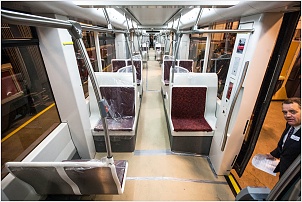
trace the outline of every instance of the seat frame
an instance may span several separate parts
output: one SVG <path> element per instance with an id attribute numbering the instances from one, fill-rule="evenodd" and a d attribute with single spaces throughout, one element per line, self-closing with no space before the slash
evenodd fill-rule
<path id="1" fill-rule="evenodd" d="M 42 195 L 56 194 L 69 195 L 80 195 L 103 194 L 122 194 L 124 190 L 128 166 L 128 162 L 123 160 L 117 161 L 112 164 L 105 161 L 96 160 L 84 161 L 81 160 L 77 161 L 55 162 L 7 162 L 5 166 L 13 176 L 32 186 L 37 194 Z"/>

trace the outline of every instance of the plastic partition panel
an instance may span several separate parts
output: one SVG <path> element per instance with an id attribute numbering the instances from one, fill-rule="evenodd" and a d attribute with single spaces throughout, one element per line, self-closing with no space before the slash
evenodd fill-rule
<path id="1" fill-rule="evenodd" d="M 108 127 L 109 130 L 122 130 L 131 131 L 133 127 L 135 115 L 135 91 L 134 87 L 101 87 L 101 91 L 108 104 L 108 113 L 109 117 L 107 117 Z M 98 122 L 97 126 L 93 129 L 96 131 L 100 131 L 103 130 L 102 122 Z"/>
<path id="2" fill-rule="evenodd" d="M 102 87 L 115 87 L 132 88 L 136 86 L 136 85 L 133 81 L 132 73 L 123 73 L 103 72 L 95 72 L 96 77 L 99 85 Z M 92 86 L 90 82 L 88 82 L 89 98 L 90 114 L 90 118 L 95 117 L 92 119 L 98 119 L 94 121 L 98 121 L 99 117 L 100 117 L 98 109 L 98 107 Z M 94 127 L 96 123 L 93 121 L 92 125 Z"/>
<path id="3" fill-rule="evenodd" d="M 111 72 L 95 72 L 96 77 L 99 85 L 102 86 L 115 86 L 126 87 L 133 86 L 133 77 L 132 73 L 127 73 L 119 74 Z"/>

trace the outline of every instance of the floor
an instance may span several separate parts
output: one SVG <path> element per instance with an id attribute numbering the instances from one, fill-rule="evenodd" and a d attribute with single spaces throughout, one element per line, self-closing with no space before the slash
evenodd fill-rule
<path id="1" fill-rule="evenodd" d="M 266 117 L 264 122 L 254 151 L 252 157 L 257 154 L 263 154 L 268 153 L 275 149 L 283 131 L 285 128 L 286 122 L 283 118 L 283 114 L 281 110 L 282 108 L 282 101 L 271 101 Z M 268 187 L 268 188 L 272 189 L 278 181 L 279 179 L 278 175 L 276 176 L 271 175 L 256 168 L 252 164 L 252 158 L 251 158 L 243 174 L 240 178 L 234 170 L 231 171 L 241 188 L 244 188 L 248 186 Z"/>
<path id="2" fill-rule="evenodd" d="M 168 132 L 160 89 L 161 71 L 159 62 L 154 60 L 154 51 L 150 50 L 149 56 L 148 67 L 144 69 L 143 74 L 145 79 L 143 96 L 138 126 L 137 137 L 135 151 L 132 153 L 113 153 L 114 160 L 128 160 L 129 164 L 126 181 L 125 189 L 123 195 L 97 195 L 91 200 L 106 201 L 144 201 L 148 200 L 155 201 L 174 201 L 178 200 L 189 201 L 202 201 L 209 200 L 213 201 L 226 200 L 234 200 L 235 198 L 224 177 L 222 176 L 215 176 L 211 170 L 207 158 L 198 156 L 188 156 L 171 154 Z M 97 153 L 96 158 L 101 158 L 106 155 L 102 153 Z"/>

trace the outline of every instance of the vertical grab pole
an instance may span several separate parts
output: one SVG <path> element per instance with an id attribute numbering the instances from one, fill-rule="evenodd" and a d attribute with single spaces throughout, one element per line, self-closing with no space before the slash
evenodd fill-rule
<path id="1" fill-rule="evenodd" d="M 246 61 L 242 72 L 242 75 L 239 81 L 238 86 L 235 92 L 234 97 L 230 106 L 229 113 L 227 117 L 226 124 L 225 128 L 224 129 L 222 146 L 221 147 L 221 151 L 224 151 L 228 137 L 228 131 L 230 122 L 235 105 L 240 92 L 242 88 L 243 83 L 246 75 L 249 63 L 249 61 Z"/>
<path id="2" fill-rule="evenodd" d="M 181 16 L 182 18 L 182 14 L 180 14 L 180 15 L 177 26 L 176 33 L 179 31 Z M 177 52 L 178 52 L 178 47 L 177 49 L 178 43 L 175 48 L 175 49 L 174 53 Z M 175 56 L 176 58 L 177 54 L 174 54 L 174 58 L 176 59 Z M 178 41 L 178 37 L 176 34 L 177 39 Z"/>
<path id="3" fill-rule="evenodd" d="M 173 62 L 172 69 L 173 67 L 172 76 L 172 81 L 170 82 L 174 83 L 174 70 L 176 61 L 176 57 L 178 53 L 181 39 L 183 34 L 181 33 L 180 33 L 177 40 L 177 44 L 174 54 Z"/>
<path id="4" fill-rule="evenodd" d="M 140 44 L 140 36 L 139 38 L 140 34 L 137 26 L 137 32 L 138 30 L 137 34 L 138 33 L 137 35 L 138 49 L 142 57 L 142 52 Z M 133 21 L 131 18 L 132 27 L 134 31 L 134 33 L 136 33 L 135 30 L 133 23 Z M 133 43 L 134 45 L 134 42 Z"/>
<path id="5" fill-rule="evenodd" d="M 68 30 L 71 35 L 75 40 L 76 44 L 80 50 L 81 56 L 83 57 L 85 66 L 87 70 L 93 87 L 100 112 L 102 123 L 104 128 L 105 136 L 105 141 L 107 153 L 107 158 L 111 160 L 113 160 L 112 155 L 110 139 L 108 131 L 107 121 L 103 113 L 101 112 L 104 110 L 104 106 L 102 103 L 102 99 L 103 99 L 95 76 L 93 68 L 90 61 L 85 47 L 82 38 L 82 30 L 80 24 L 76 23 L 77 22 L 70 21 L 72 25 L 71 29 Z"/>
<path id="6" fill-rule="evenodd" d="M 172 81 L 170 82 L 174 83 L 174 71 L 176 60 L 176 59 L 178 52 L 180 44 L 181 39 L 183 34 L 181 33 L 180 32 L 179 37 L 177 33 L 179 30 L 180 22 L 182 15 L 181 13 L 178 21 L 177 30 L 175 33 L 175 35 L 177 39 L 177 43 L 175 49 L 176 50 L 172 52 L 174 53 L 173 56 L 172 73 Z"/>
<path id="7" fill-rule="evenodd" d="M 107 12 L 106 8 L 103 8 L 104 15 L 108 25 L 108 29 L 112 29 L 112 26 L 110 21 L 109 16 Z"/>
<path id="8" fill-rule="evenodd" d="M 167 27 L 165 31 L 164 30 L 165 34 L 164 45 L 164 56 L 166 53 L 167 39 L 167 31 L 168 25 L 167 23 Z"/>
<path id="9" fill-rule="evenodd" d="M 200 8 L 197 18 L 195 24 L 193 28 L 193 30 L 197 30 L 198 26 L 198 23 L 200 19 L 202 14 L 203 8 Z"/>
<path id="10" fill-rule="evenodd" d="M 125 18 L 127 23 L 127 33 L 124 33 L 128 47 L 130 53 L 130 57 L 132 65 L 133 82 L 134 83 L 136 82 L 135 78 L 136 70 L 134 67 L 133 57 L 132 52 L 132 46 L 130 46 L 130 43 L 128 33 L 130 36 L 129 27 L 128 20 L 125 14 Z"/>
<path id="11" fill-rule="evenodd" d="M 133 25 L 133 21 L 130 19 L 131 21 L 134 34 L 133 33 L 132 47 L 135 53 L 136 51 L 134 40 L 135 38 L 134 39 L 135 34 L 135 30 Z M 128 30 L 129 28 L 129 32 L 130 34 L 130 26 L 128 25 L 128 21 L 127 20 L 127 24 L 129 27 Z"/>
<path id="12" fill-rule="evenodd" d="M 137 31 L 138 35 L 137 33 L 138 41 L 139 50 L 142 58 L 142 46 L 141 46 L 143 43 L 143 35 L 141 30 L 139 33 L 138 24 L 137 26 Z M 141 39 L 141 43 L 139 42 Z"/>

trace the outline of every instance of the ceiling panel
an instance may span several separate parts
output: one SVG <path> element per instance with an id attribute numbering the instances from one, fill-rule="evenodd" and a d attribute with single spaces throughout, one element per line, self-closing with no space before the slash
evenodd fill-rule
<path id="1" fill-rule="evenodd" d="M 132 8 L 128 9 L 133 15 L 141 24 L 142 25 L 146 26 L 153 25 L 160 25 L 158 26 L 164 25 L 164 23 L 172 17 L 179 9 L 177 8 Z"/>

